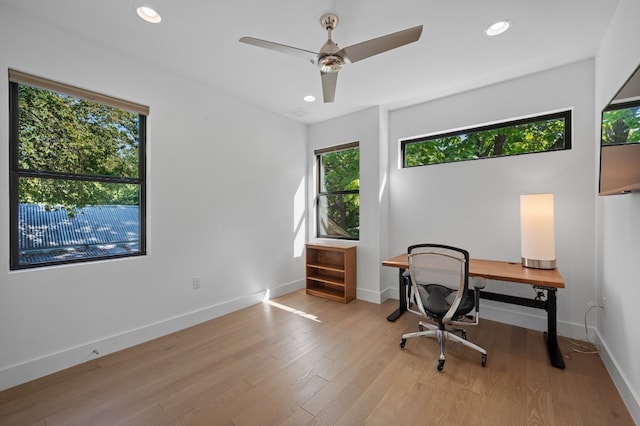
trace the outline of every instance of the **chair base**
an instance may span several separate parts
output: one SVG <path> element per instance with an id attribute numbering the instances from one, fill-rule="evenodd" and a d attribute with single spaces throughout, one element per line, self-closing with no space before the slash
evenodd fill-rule
<path id="1" fill-rule="evenodd" d="M 445 360 L 445 344 L 446 340 L 451 340 L 469 348 L 473 349 L 481 353 L 482 359 L 481 357 L 482 366 L 486 367 L 487 354 L 486 350 L 472 342 L 466 340 L 466 331 L 457 328 L 456 331 L 463 331 L 464 338 L 457 335 L 453 332 L 445 329 L 443 325 L 436 327 L 435 325 L 427 323 L 419 322 L 420 331 L 411 333 L 403 334 L 400 345 L 401 349 L 405 347 L 407 339 L 417 337 L 437 337 L 440 344 L 440 355 L 438 365 L 438 370 L 443 371 Z"/>

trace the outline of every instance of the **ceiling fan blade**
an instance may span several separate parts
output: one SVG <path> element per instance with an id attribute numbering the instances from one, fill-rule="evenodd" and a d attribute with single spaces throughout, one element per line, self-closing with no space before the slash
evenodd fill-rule
<path id="1" fill-rule="evenodd" d="M 309 60 L 313 63 L 316 63 L 317 53 L 310 51 L 281 44 L 251 37 L 243 37 L 239 39 L 240 42 L 287 54 L 294 55 Z"/>
<path id="2" fill-rule="evenodd" d="M 337 54 L 343 57 L 353 63 L 404 45 L 417 41 L 420 37 L 424 26 L 420 25 L 363 42 L 343 48 Z"/>
<path id="3" fill-rule="evenodd" d="M 331 103 L 334 101 L 335 95 L 338 72 L 326 73 L 321 72 L 321 77 L 323 93 L 324 103 Z"/>

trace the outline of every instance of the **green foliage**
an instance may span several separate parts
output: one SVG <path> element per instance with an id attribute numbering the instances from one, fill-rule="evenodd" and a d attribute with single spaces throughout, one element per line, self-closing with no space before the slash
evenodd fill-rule
<path id="1" fill-rule="evenodd" d="M 139 185 L 110 183 L 104 182 L 99 178 L 138 178 L 139 118 L 137 114 L 102 104 L 26 85 L 19 85 L 19 139 L 18 168 L 23 171 L 48 173 L 47 178 L 21 177 L 19 183 L 20 203 L 42 203 L 49 209 L 64 207 L 71 213 L 87 205 L 121 204 L 138 205 Z M 80 177 L 84 180 L 68 179 L 69 176 Z"/>
<path id="2" fill-rule="evenodd" d="M 506 127 L 452 135 L 448 136 L 431 138 L 405 144 L 405 167 L 426 165 L 518 154 L 549 151 L 563 148 L 565 143 L 564 138 L 565 123 L 563 117 L 535 122 L 513 125 Z"/>
<path id="3" fill-rule="evenodd" d="M 636 143 L 640 142 L 640 106 L 612 110 L 603 112 L 602 119 L 602 145 L 608 145 L 631 143 Z"/>
<path id="4" fill-rule="evenodd" d="M 34 178 L 20 178 L 19 183 L 20 203 L 43 204 L 45 209 L 49 211 L 61 208 L 66 209 L 68 216 L 73 217 L 80 208 L 89 205 L 138 205 L 139 197 L 139 185 L 114 183 L 69 180 Z"/>
<path id="5" fill-rule="evenodd" d="M 321 193 L 330 193 L 324 196 L 327 218 L 353 238 L 359 238 L 359 165 L 360 155 L 359 148 L 351 148 L 345 150 L 326 153 L 321 155 Z"/>
<path id="6" fill-rule="evenodd" d="M 321 156 L 321 169 L 323 173 L 321 181 L 322 192 L 329 192 L 351 190 L 359 190 L 359 148 L 351 148 L 345 150 L 326 153 Z"/>

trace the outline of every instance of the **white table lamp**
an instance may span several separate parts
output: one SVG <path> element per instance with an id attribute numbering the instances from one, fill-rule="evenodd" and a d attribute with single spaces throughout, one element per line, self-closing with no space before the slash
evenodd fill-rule
<path id="1" fill-rule="evenodd" d="M 554 194 L 528 194 L 520 196 L 521 242 L 521 257 L 523 266 L 531 268 L 542 269 L 556 269 L 555 248 L 554 201 Z"/>

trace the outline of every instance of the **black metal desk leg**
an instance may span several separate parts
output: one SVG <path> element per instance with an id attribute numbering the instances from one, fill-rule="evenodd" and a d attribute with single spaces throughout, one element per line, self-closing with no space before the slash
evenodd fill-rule
<path id="1" fill-rule="evenodd" d="M 547 333 L 545 333 L 545 337 L 547 345 L 551 363 L 555 367 L 564 369 L 565 365 L 557 340 L 557 310 L 556 289 L 547 288 L 547 302 L 546 306 L 548 323 L 547 326 Z"/>
<path id="2" fill-rule="evenodd" d="M 407 309 L 406 284 L 404 275 L 405 269 L 399 268 L 399 301 L 399 308 L 389 315 L 387 318 L 388 321 L 394 321 L 402 315 Z"/>

